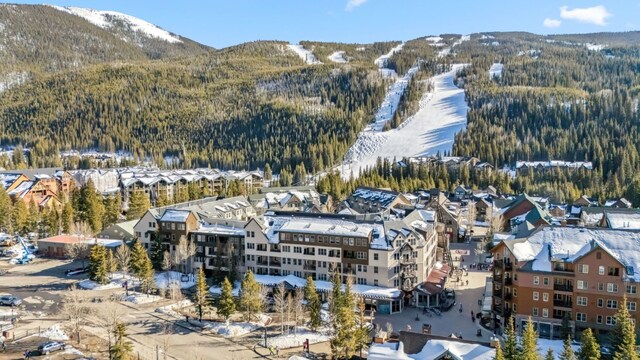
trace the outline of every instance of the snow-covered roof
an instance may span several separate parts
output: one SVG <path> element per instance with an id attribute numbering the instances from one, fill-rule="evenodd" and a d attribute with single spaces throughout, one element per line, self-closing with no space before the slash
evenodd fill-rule
<path id="1" fill-rule="evenodd" d="M 292 275 L 285 276 L 263 275 L 256 274 L 254 275 L 256 282 L 264 286 L 276 286 L 284 282 L 288 284 L 294 288 L 303 288 L 306 284 L 306 280 L 302 278 Z"/>
<path id="2" fill-rule="evenodd" d="M 520 169 L 522 167 L 540 167 L 547 168 L 554 167 L 577 168 L 584 168 L 590 170 L 594 168 L 592 162 L 571 162 L 559 160 L 551 160 L 549 161 L 516 161 L 516 169 Z"/>
<path id="3" fill-rule="evenodd" d="M 170 209 L 165 211 L 163 215 L 161 216 L 160 221 L 179 222 L 185 222 L 190 214 L 191 214 L 191 211 L 185 210 L 180 210 Z"/>
<path id="4" fill-rule="evenodd" d="M 227 235 L 244 236 L 245 232 L 244 228 L 240 228 L 236 227 L 219 224 L 207 224 L 201 223 L 200 226 L 193 232 L 202 233 L 206 233 Z"/>
<path id="5" fill-rule="evenodd" d="M 618 229 L 636 230 L 640 230 L 640 213 L 625 213 L 613 212 L 605 211 L 604 215 L 606 219 L 609 228 Z"/>
<path id="6" fill-rule="evenodd" d="M 514 255 L 518 261 L 531 261 L 532 270 L 548 272 L 552 271 L 552 261 L 558 261 L 571 263 L 598 247 L 606 251 L 619 261 L 627 270 L 627 276 L 634 281 L 640 281 L 640 232 L 598 228 L 546 227 L 536 231 L 524 241 L 515 240 L 510 244 Z"/>
<path id="7" fill-rule="evenodd" d="M 332 217 L 310 216 L 294 216 L 274 215 L 268 212 L 261 220 L 264 231 L 270 243 L 279 243 L 279 232 L 291 232 L 298 233 L 340 236 L 370 238 L 370 248 L 379 249 L 390 249 L 385 236 L 384 225 L 379 222 L 369 222 L 350 220 Z"/>
<path id="8" fill-rule="evenodd" d="M 371 360 L 391 360 L 395 359 L 406 360 L 432 360 L 441 359 L 443 355 L 448 355 L 457 360 L 492 360 L 495 355 L 495 349 L 478 343 L 463 342 L 454 340 L 436 339 L 429 339 L 419 353 L 413 354 L 406 354 L 404 351 L 404 346 L 402 342 L 396 343 L 372 344 L 369 350 L 367 358 Z"/>
<path id="9" fill-rule="evenodd" d="M 351 195 L 352 198 L 362 199 L 361 200 L 374 202 L 379 203 L 381 207 L 385 208 L 389 206 L 399 195 L 399 193 L 391 191 L 362 187 L 355 190 Z"/>

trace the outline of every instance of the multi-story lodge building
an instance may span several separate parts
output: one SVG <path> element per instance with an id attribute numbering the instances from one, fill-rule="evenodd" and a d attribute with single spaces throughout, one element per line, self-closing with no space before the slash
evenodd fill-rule
<path id="1" fill-rule="evenodd" d="M 379 302 L 385 302 L 384 307 L 390 312 L 401 311 L 404 304 L 412 302 L 421 306 L 440 306 L 440 293 L 424 290 L 429 275 L 436 267 L 437 239 L 433 224 L 415 220 L 410 225 L 400 221 L 369 221 L 357 220 L 355 216 L 320 214 L 270 212 L 261 217 L 253 218 L 245 227 L 245 269 L 259 275 L 286 276 L 293 275 L 299 278 L 311 277 L 319 281 L 330 281 L 335 274 L 341 274 L 343 282 L 350 278 L 355 285 L 371 285 L 375 287 L 401 289 L 403 297 L 391 299 L 375 299 Z"/>
<path id="2" fill-rule="evenodd" d="M 493 298 L 492 311 L 497 324 L 503 330 L 507 319 L 511 316 L 515 317 L 516 328 L 523 329 L 523 323 L 531 318 L 541 338 L 559 339 L 562 320 L 567 315 L 575 336 L 579 337 L 582 330 L 590 327 L 603 337 L 612 330 L 615 323 L 614 316 L 626 295 L 630 313 L 637 323 L 640 318 L 637 308 L 640 298 L 638 290 L 640 279 L 640 232 L 635 231 L 595 228 L 545 227 L 537 229 L 525 239 L 505 240 L 492 249 L 494 258 L 493 279 Z"/>

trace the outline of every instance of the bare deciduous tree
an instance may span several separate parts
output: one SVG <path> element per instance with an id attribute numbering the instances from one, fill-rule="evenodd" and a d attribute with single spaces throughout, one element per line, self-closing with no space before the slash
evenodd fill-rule
<path id="1" fill-rule="evenodd" d="M 106 299 L 108 300 L 98 303 L 94 307 L 94 311 L 98 318 L 103 321 L 108 333 L 109 348 L 111 351 L 112 339 L 112 334 L 114 334 L 116 325 L 119 319 L 122 315 L 122 310 L 120 306 L 112 296 Z"/>
<path id="2" fill-rule="evenodd" d="M 188 267 L 191 257 L 195 255 L 196 251 L 196 247 L 193 241 L 188 241 L 185 237 L 181 237 L 178 244 L 176 248 L 175 257 L 174 257 L 177 261 L 177 263 L 181 265 L 182 273 L 189 273 Z"/>
<path id="3" fill-rule="evenodd" d="M 89 304 L 87 296 L 76 288 L 75 285 L 71 285 L 68 292 L 65 294 L 64 301 L 61 311 L 63 316 L 69 319 L 74 333 L 77 338 L 77 342 L 80 343 L 80 332 L 87 317 L 92 313 L 92 309 Z"/>
<path id="4" fill-rule="evenodd" d="M 167 360 L 169 348 L 170 348 L 170 343 L 174 332 L 173 329 L 173 323 L 171 322 L 164 322 L 161 326 L 161 333 L 163 336 L 162 340 L 162 344 L 163 360 Z"/>
<path id="5" fill-rule="evenodd" d="M 302 288 L 296 288 L 293 294 L 294 295 L 289 297 L 291 297 L 293 302 L 291 311 L 293 316 L 294 326 L 294 334 L 298 335 L 297 334 L 297 328 L 304 320 L 306 318 L 305 313 L 305 309 L 303 303 L 304 297 L 304 293 Z"/>
<path id="6" fill-rule="evenodd" d="M 88 257 L 90 253 L 90 248 L 87 242 L 81 240 L 73 243 L 65 247 L 65 255 L 69 258 L 75 261 L 81 261 L 83 269 L 85 266 L 85 261 Z"/>
<path id="7" fill-rule="evenodd" d="M 285 314 L 288 303 L 287 304 L 286 292 L 284 282 L 279 283 L 274 292 L 275 311 L 280 315 L 281 319 L 280 324 L 281 322 L 281 333 L 284 333 L 285 318 Z"/>
<path id="8" fill-rule="evenodd" d="M 183 295 L 181 289 L 180 284 L 174 281 L 168 283 L 169 289 L 169 295 L 172 301 L 179 301 L 183 299 Z"/>
<path id="9" fill-rule="evenodd" d="M 128 246 L 122 244 L 116 250 L 114 258 L 118 268 L 123 274 L 123 278 L 125 279 L 130 267 L 131 252 Z"/>

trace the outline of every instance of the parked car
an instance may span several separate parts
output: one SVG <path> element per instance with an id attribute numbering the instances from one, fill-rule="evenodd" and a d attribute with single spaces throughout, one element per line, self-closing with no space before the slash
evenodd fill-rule
<path id="1" fill-rule="evenodd" d="M 0 305 L 9 306 L 19 306 L 22 302 L 23 301 L 19 298 L 14 296 L 8 295 L 2 295 L 4 296 L 0 296 Z"/>
<path id="2" fill-rule="evenodd" d="M 84 268 L 80 267 L 81 268 L 69 269 L 65 271 L 65 275 L 70 276 L 86 273 L 88 270 L 88 268 Z"/>
<path id="3" fill-rule="evenodd" d="M 51 341 L 46 343 L 42 344 L 38 347 L 38 351 L 42 354 L 48 355 L 51 352 L 65 349 L 65 344 L 60 342 L 55 341 Z"/>

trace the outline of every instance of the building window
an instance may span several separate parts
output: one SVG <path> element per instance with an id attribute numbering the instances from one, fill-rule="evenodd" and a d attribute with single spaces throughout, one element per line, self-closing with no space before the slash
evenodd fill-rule
<path id="1" fill-rule="evenodd" d="M 585 313 L 576 313 L 576 321 L 582 322 L 586 322 L 587 320 L 587 314 Z"/>
<path id="2" fill-rule="evenodd" d="M 247 242 L 246 245 L 247 245 L 247 249 L 255 249 L 255 243 Z"/>
<path id="3" fill-rule="evenodd" d="M 539 292 L 535 291 L 533 293 L 533 299 L 534 301 L 538 301 L 539 299 Z"/>
<path id="4" fill-rule="evenodd" d="M 378 268 L 376 265 L 374 268 L 374 273 L 377 274 L 378 272 Z"/>
<path id="5" fill-rule="evenodd" d="M 549 296 L 549 294 L 545 292 L 546 293 L 541 294 L 543 295 L 543 300 L 544 302 L 548 302 L 549 298 L 548 294 Z"/>
<path id="6" fill-rule="evenodd" d="M 302 253 L 302 247 L 296 246 L 294 246 L 294 253 Z"/>
<path id="7" fill-rule="evenodd" d="M 544 277 L 543 280 L 543 285 L 548 286 L 549 284 L 549 279 L 548 277 Z"/>
<path id="8" fill-rule="evenodd" d="M 588 284 L 587 282 L 582 280 L 578 280 L 577 283 L 577 289 L 586 290 L 588 288 Z"/>
<path id="9" fill-rule="evenodd" d="M 378 279 L 374 279 L 374 286 L 378 286 Z"/>
<path id="10" fill-rule="evenodd" d="M 379 257 L 378 253 L 374 253 L 374 260 L 376 260 L 376 262 L 379 258 Z"/>
<path id="11" fill-rule="evenodd" d="M 600 299 L 597 299 L 597 307 L 602 308 L 604 305 L 604 300 L 602 298 L 598 298 Z"/>
<path id="12" fill-rule="evenodd" d="M 598 283 L 598 291 L 604 291 L 604 283 Z"/>
<path id="13" fill-rule="evenodd" d="M 607 292 L 614 292 L 612 293 L 618 292 L 618 285 L 614 283 L 607 283 Z"/>
<path id="14" fill-rule="evenodd" d="M 601 275 L 605 275 L 605 267 L 603 266 L 599 266 L 598 270 L 598 274 Z"/>
<path id="15" fill-rule="evenodd" d="M 364 278 L 357 278 L 357 284 L 362 285 L 366 285 L 366 279 Z"/>
<path id="16" fill-rule="evenodd" d="M 532 316 L 536 317 L 537 315 L 538 317 L 538 309 L 537 307 L 533 307 L 532 310 Z"/>
<path id="17" fill-rule="evenodd" d="M 535 285 L 539 285 L 539 276 L 534 276 L 533 279 L 533 284 Z"/>
<path id="18" fill-rule="evenodd" d="M 596 252 L 596 259 L 601 259 L 602 255 L 600 251 Z"/>
<path id="19" fill-rule="evenodd" d="M 612 309 L 617 309 L 618 305 L 617 307 L 618 303 L 617 300 L 608 299 L 607 302 L 607 308 Z"/>
<path id="20" fill-rule="evenodd" d="M 322 249 L 318 249 L 318 254 L 322 256 L 326 256 L 327 254 L 327 250 L 325 249 L 320 248 Z"/>
<path id="21" fill-rule="evenodd" d="M 609 267 L 608 270 L 608 275 L 611 276 L 619 276 L 619 268 L 615 267 Z"/>
<path id="22" fill-rule="evenodd" d="M 636 302 L 627 302 L 627 307 L 629 311 L 634 311 L 635 313 L 636 309 Z"/>
<path id="23" fill-rule="evenodd" d="M 513 306 L 513 312 L 516 313 L 517 313 L 517 304 L 514 303 Z"/>
<path id="24" fill-rule="evenodd" d="M 517 297 L 517 288 L 513 288 L 513 297 Z"/>
<path id="25" fill-rule="evenodd" d="M 578 306 L 587 306 L 587 301 L 588 303 L 587 297 L 582 296 L 578 296 L 576 302 Z"/>
<path id="26" fill-rule="evenodd" d="M 602 324 L 603 316 L 601 315 L 597 315 L 596 319 L 596 323 L 598 324 Z"/>
<path id="27" fill-rule="evenodd" d="M 587 264 L 579 264 L 578 267 L 578 271 L 579 273 L 588 274 L 589 270 L 589 265 Z"/>
<path id="28" fill-rule="evenodd" d="M 549 317 L 548 316 L 548 310 L 547 308 L 543 308 L 542 311 L 542 316 L 545 318 Z"/>
<path id="29" fill-rule="evenodd" d="M 626 292 L 630 294 L 635 294 L 637 293 L 637 289 L 636 285 L 627 285 L 626 288 Z"/>
<path id="30" fill-rule="evenodd" d="M 610 325 L 612 326 L 616 324 L 616 320 L 615 317 L 611 316 L 607 316 L 606 319 L 606 325 Z"/>

